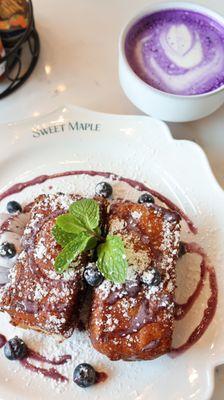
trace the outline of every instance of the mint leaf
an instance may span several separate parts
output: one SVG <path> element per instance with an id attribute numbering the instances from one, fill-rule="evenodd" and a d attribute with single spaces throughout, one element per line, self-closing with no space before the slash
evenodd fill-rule
<path id="1" fill-rule="evenodd" d="M 94 200 L 90 199 L 81 199 L 72 204 L 69 209 L 70 214 L 78 221 L 79 225 L 88 230 L 93 230 L 97 228 L 99 224 L 100 214 L 99 204 Z"/>
<path id="2" fill-rule="evenodd" d="M 98 246 L 97 253 L 98 255 L 97 266 L 100 271 L 105 278 L 115 283 L 121 283 L 125 282 L 126 277 L 127 273 L 127 263 L 125 253 L 124 245 L 122 240 L 119 236 L 115 236 L 107 235 L 106 242 Z"/>
<path id="3" fill-rule="evenodd" d="M 81 224 L 79 222 L 73 215 L 69 214 L 63 214 L 65 215 L 60 215 L 56 220 L 56 225 L 64 231 L 68 233 L 78 234 L 82 232 L 86 231 L 85 227 Z"/>
<path id="4" fill-rule="evenodd" d="M 93 237 L 89 237 L 89 240 L 86 246 L 86 249 L 84 250 L 90 250 L 94 249 L 97 245 L 98 241 L 96 237 L 92 236 Z"/>
<path id="5" fill-rule="evenodd" d="M 63 247 L 64 247 L 71 241 L 75 238 L 75 234 L 66 232 L 59 227 L 60 226 L 55 225 L 52 230 L 52 234 L 54 237 L 57 243 Z"/>
<path id="6" fill-rule="evenodd" d="M 63 251 L 59 254 L 55 260 L 55 264 L 54 265 L 55 269 L 58 273 L 62 273 L 67 269 L 68 269 L 71 262 L 75 260 L 82 252 L 86 250 L 88 243 L 92 238 L 84 233 L 81 233 L 78 235 L 64 247 Z"/>

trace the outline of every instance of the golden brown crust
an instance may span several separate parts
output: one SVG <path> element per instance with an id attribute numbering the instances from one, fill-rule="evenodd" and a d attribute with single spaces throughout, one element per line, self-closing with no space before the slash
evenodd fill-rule
<path id="1" fill-rule="evenodd" d="M 70 336 L 73 330 L 76 320 L 78 296 L 83 287 L 82 280 L 83 269 L 89 259 L 90 254 L 82 254 L 74 264 L 76 268 L 71 268 L 62 275 L 58 275 L 54 269 L 54 260 L 62 249 L 55 241 L 51 233 L 56 218 L 59 214 L 67 211 L 70 204 L 81 197 L 78 196 L 58 194 L 49 196 L 42 195 L 37 198 L 31 210 L 30 220 L 24 232 L 22 243 L 23 249 L 12 272 L 10 283 L 3 289 L 3 293 L 0 299 L 0 306 L 2 311 L 7 311 L 11 317 L 11 321 L 13 325 L 36 330 L 51 334 L 59 334 L 65 336 Z M 102 210 L 104 207 L 102 201 L 98 199 Z"/>
<path id="2" fill-rule="evenodd" d="M 128 263 L 128 281 L 123 285 L 116 285 L 105 281 L 95 290 L 92 307 L 92 314 L 90 320 L 90 335 L 93 346 L 99 351 L 113 360 L 124 359 L 124 360 L 151 359 L 159 356 L 169 351 L 171 347 L 173 328 L 174 306 L 175 272 L 175 265 L 179 241 L 179 234 L 180 228 L 178 215 L 156 206 L 139 205 L 131 203 L 119 203 L 112 206 L 109 217 L 109 234 L 120 234 L 125 244 Z M 150 284 L 155 269 L 159 271 L 162 278 L 162 283 L 156 286 Z"/>

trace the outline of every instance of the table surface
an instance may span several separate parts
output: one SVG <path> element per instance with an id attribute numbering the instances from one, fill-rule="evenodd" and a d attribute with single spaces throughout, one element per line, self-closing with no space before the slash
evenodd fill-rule
<path id="1" fill-rule="evenodd" d="M 117 63 L 118 59 L 118 37 L 123 24 L 137 11 L 150 3 L 150 0 L 57 0 L 33 0 L 37 28 L 40 34 L 41 44 L 41 56 L 37 67 L 33 75 L 21 89 L 1 102 L 0 113 L 0 122 L 8 122 L 34 116 L 37 117 L 65 104 L 73 104 L 99 111 L 122 114 L 140 114 L 141 112 L 133 106 L 125 96 L 119 84 Z M 224 107 L 223 107 L 211 116 L 196 122 L 179 124 L 168 124 L 175 138 L 195 140 L 205 150 L 215 175 L 220 184 L 224 189 L 224 163 L 223 159 L 224 145 L 224 136 L 223 132 L 224 120 Z M 224 365 L 216 369 L 215 378 L 215 392 L 211 400 L 224 400 Z M 224 0 L 194 0 L 200 4 L 210 7 L 224 15 Z"/>

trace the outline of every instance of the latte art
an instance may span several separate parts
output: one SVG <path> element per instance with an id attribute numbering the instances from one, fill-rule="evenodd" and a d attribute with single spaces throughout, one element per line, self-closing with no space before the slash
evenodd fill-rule
<path id="1" fill-rule="evenodd" d="M 199 36 L 197 32 L 190 32 L 187 26 L 183 24 L 179 25 L 172 25 L 167 32 L 161 32 L 160 39 L 159 38 L 161 48 L 162 48 L 166 57 L 178 67 L 187 69 L 192 68 L 199 64 L 203 59 L 203 51 L 201 42 Z"/>
<path id="2" fill-rule="evenodd" d="M 127 37 L 126 44 L 126 56 L 133 70 L 147 83 L 156 88 L 170 93 L 187 95 L 202 94 L 216 89 L 224 84 L 224 27 L 220 25 L 207 16 L 191 11 L 181 10 L 167 10 L 148 15 L 138 22 L 130 31 Z"/>

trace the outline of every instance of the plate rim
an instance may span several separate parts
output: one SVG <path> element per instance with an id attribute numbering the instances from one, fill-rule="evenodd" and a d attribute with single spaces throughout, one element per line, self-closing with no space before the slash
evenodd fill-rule
<path id="1" fill-rule="evenodd" d="M 220 190 L 220 194 L 221 192 L 224 197 L 224 191 L 220 184 L 217 180 L 214 174 L 210 164 L 207 156 L 205 152 L 199 144 L 193 141 L 186 139 L 177 139 L 173 137 L 172 133 L 172 129 L 170 129 L 166 122 L 150 116 L 141 114 L 124 114 L 108 113 L 74 105 L 70 103 L 67 103 L 45 114 L 39 114 L 41 115 L 10 121 L 12 122 L 0 123 L 0 128 L 6 127 L 9 129 L 11 128 L 28 124 L 36 125 L 38 122 L 43 123 L 44 120 L 52 116 L 65 111 L 70 113 L 74 112 L 79 112 L 86 113 L 97 116 L 98 115 L 106 118 L 108 117 L 114 119 L 125 119 L 129 118 L 135 120 L 139 119 L 144 121 L 153 121 L 160 125 L 163 130 L 163 135 L 165 135 L 165 139 L 170 142 L 185 144 L 185 143 L 193 149 L 197 151 L 200 156 L 200 160 L 204 163 L 210 175 L 213 178 L 214 182 Z M 1 145 L 4 146 L 4 144 Z"/>

